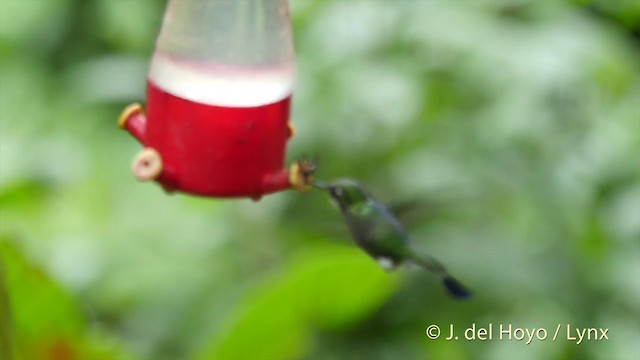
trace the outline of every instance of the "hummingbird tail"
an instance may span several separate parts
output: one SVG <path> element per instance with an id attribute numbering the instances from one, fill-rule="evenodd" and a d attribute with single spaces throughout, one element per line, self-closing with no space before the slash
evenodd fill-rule
<path id="1" fill-rule="evenodd" d="M 469 299 L 472 295 L 470 291 L 460 282 L 449 274 L 445 267 L 437 260 L 431 256 L 425 255 L 419 256 L 413 253 L 412 259 L 415 263 L 427 270 L 435 274 L 441 278 L 444 286 L 448 293 L 457 299 L 463 300 L 464 299 Z"/>
<path id="2" fill-rule="evenodd" d="M 437 275 L 442 278 L 444 278 L 448 276 L 447 270 L 439 261 L 432 257 L 427 255 L 421 254 L 419 255 L 414 252 L 413 251 L 410 255 L 411 260 L 426 270 L 431 272 Z"/>
<path id="3" fill-rule="evenodd" d="M 442 279 L 444 286 L 451 295 L 457 299 L 463 300 L 471 298 L 472 295 L 470 291 L 463 286 L 459 281 L 451 276 L 447 276 Z"/>

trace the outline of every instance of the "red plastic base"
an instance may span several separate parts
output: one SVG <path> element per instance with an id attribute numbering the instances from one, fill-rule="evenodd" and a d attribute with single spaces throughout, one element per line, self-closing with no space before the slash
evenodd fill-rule
<path id="1" fill-rule="evenodd" d="M 224 107 L 202 104 L 179 98 L 160 89 L 149 80 L 148 84 L 146 120 L 141 114 L 132 115 L 124 126 L 147 147 L 154 149 L 159 153 L 162 161 L 162 171 L 157 179 L 167 190 L 175 190 L 204 196 L 227 197 L 247 197 L 258 198 L 264 194 L 288 188 L 287 171 L 283 169 L 286 141 L 292 135 L 288 124 L 290 97 L 275 103 L 257 107 Z"/>

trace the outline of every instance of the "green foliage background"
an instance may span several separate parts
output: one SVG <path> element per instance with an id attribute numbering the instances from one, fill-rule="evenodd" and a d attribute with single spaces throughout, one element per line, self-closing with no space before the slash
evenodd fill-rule
<path id="1" fill-rule="evenodd" d="M 319 178 L 357 177 L 381 200 L 419 203 L 408 222 L 416 246 L 437 256 L 476 293 L 471 302 L 458 302 L 446 296 L 433 276 L 409 267 L 388 275 L 352 245 L 337 213 L 321 192 L 272 194 L 257 203 L 247 200 L 223 201 L 164 194 L 158 186 L 134 182 L 128 163 L 140 146 L 114 124 L 121 109 L 130 102 L 143 101 L 146 70 L 164 8 L 164 1 L 0 0 L 0 357 L 10 359 L 637 359 L 640 319 L 640 6 L 635 1 L 335 1 L 291 0 L 299 73 L 292 114 L 299 131 L 288 148 L 291 159 L 304 153 L 318 157 Z M 424 334 L 428 324 L 465 329 L 473 324 L 547 329 L 552 334 L 558 324 L 609 329 L 609 340 L 576 344 L 563 338 L 556 341 L 430 341 Z"/>

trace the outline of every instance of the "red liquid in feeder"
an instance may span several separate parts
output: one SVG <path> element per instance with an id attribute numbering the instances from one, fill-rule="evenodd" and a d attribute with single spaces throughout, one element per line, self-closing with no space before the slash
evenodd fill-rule
<path id="1" fill-rule="evenodd" d="M 179 97 L 160 88 L 153 80 L 148 80 L 147 109 L 148 127 L 145 135 L 147 145 L 159 151 L 163 162 L 163 173 L 158 180 L 169 189 L 173 188 L 196 194 L 214 196 L 260 196 L 265 192 L 263 183 L 265 176 L 276 173 L 283 168 L 286 142 L 290 134 L 288 126 L 290 95 L 270 103 L 253 106 L 243 106 L 215 105 Z"/>

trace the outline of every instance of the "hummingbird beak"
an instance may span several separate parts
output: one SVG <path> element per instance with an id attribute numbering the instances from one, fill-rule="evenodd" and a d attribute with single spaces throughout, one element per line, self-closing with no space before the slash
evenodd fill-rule
<path id="1" fill-rule="evenodd" d="M 323 181 L 314 181 L 312 184 L 313 187 L 319 188 L 319 189 L 328 191 L 330 187 L 329 184 Z"/>

